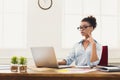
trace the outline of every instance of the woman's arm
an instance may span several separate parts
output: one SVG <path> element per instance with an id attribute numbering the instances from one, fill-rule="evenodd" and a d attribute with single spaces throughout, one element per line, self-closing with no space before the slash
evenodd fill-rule
<path id="1" fill-rule="evenodd" d="M 92 50 L 90 60 L 90 62 L 94 62 L 98 60 L 98 58 L 96 48 L 96 43 L 94 43 L 96 42 L 92 43 Z"/>
<path id="2" fill-rule="evenodd" d="M 61 61 L 58 61 L 58 64 L 61 65 L 70 65 L 75 59 L 75 47 L 78 43 L 77 42 L 71 50 L 68 56 Z"/>
<path id="3" fill-rule="evenodd" d="M 92 50 L 90 60 L 90 62 L 94 62 L 98 60 L 97 52 L 96 48 L 96 44 L 94 40 L 91 35 L 89 35 L 89 39 L 88 39 L 92 46 Z"/>

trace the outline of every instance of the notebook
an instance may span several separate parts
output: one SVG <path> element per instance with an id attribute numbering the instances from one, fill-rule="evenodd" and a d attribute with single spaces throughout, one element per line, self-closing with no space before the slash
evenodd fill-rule
<path id="1" fill-rule="evenodd" d="M 110 72 L 120 72 L 120 67 L 116 66 L 107 67 L 103 66 L 105 67 L 97 67 L 97 70 L 101 71 Z"/>

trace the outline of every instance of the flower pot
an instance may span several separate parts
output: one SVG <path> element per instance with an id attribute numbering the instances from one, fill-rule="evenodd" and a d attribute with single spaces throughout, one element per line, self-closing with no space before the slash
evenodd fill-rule
<path id="1" fill-rule="evenodd" d="M 11 67 L 11 71 L 14 72 L 18 72 L 18 66 L 16 65 L 12 65 Z"/>
<path id="2" fill-rule="evenodd" d="M 22 72 L 27 72 L 27 66 L 26 65 L 22 65 L 19 67 L 19 71 Z"/>

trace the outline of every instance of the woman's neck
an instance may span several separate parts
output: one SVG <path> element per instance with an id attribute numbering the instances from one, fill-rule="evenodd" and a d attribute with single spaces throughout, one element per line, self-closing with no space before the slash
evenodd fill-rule
<path id="1" fill-rule="evenodd" d="M 84 40 L 87 40 L 89 37 L 90 36 L 85 36 Z"/>

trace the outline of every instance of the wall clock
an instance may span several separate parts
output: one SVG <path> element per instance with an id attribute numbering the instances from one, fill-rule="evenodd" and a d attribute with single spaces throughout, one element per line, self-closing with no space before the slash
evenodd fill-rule
<path id="1" fill-rule="evenodd" d="M 51 0 L 38 0 L 38 5 L 41 9 L 46 10 L 50 9 L 52 7 L 53 3 L 53 1 Z"/>

